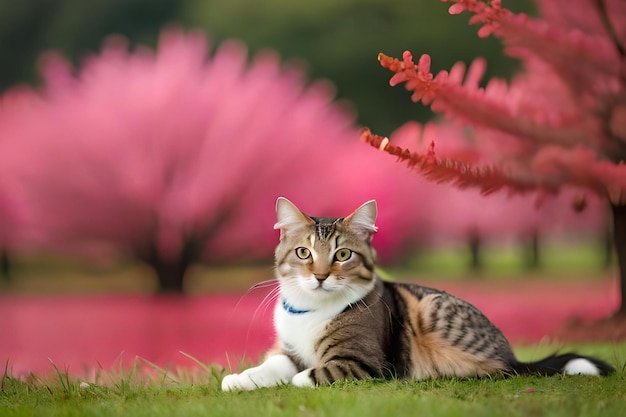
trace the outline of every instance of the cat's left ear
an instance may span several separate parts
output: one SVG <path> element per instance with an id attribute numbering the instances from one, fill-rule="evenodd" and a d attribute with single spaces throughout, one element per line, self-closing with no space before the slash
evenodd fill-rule
<path id="1" fill-rule="evenodd" d="M 377 216 L 377 205 L 375 200 L 370 200 L 362 205 L 351 214 L 344 219 L 344 223 L 348 224 L 351 229 L 365 240 L 369 241 L 377 230 L 375 224 Z"/>

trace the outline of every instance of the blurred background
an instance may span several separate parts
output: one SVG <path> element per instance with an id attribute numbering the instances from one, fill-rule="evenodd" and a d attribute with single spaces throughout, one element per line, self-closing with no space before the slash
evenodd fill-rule
<path id="1" fill-rule="evenodd" d="M 98 55 L 112 33 L 125 37 L 131 50 L 139 45 L 155 49 L 164 28 L 198 29 L 207 35 L 211 49 L 233 38 L 245 43 L 251 57 L 268 49 L 276 52 L 282 62 L 294 63 L 305 70 L 307 80 L 325 79 L 333 83 L 335 96 L 354 120 L 353 126 L 366 125 L 379 134 L 388 134 L 409 120 L 425 122 L 433 118 L 428 108 L 410 103 L 404 89 L 388 87 L 389 74 L 375 62 L 378 52 L 399 56 L 404 49 L 431 54 L 434 69 L 446 69 L 459 59 L 468 63 L 478 55 L 488 58 L 488 76 L 510 77 L 518 63 L 504 55 L 497 39 L 478 39 L 475 28 L 467 25 L 465 17 L 450 17 L 447 12 L 448 5 L 437 1 L 327 0 L 312 2 L 301 0 L 192 0 L 178 1 L 156 0 L 92 1 L 88 3 L 77 0 L 28 0 L 0 3 L 0 53 L 5 64 L 0 67 L 0 90 L 6 92 L 21 84 L 41 86 L 42 55 L 56 50 L 77 69 L 90 57 Z M 403 238 L 380 237 L 383 265 L 393 276 L 442 277 L 526 275 L 530 273 L 595 274 L 610 266 L 611 260 L 604 207 L 592 198 L 582 214 L 569 209 L 577 194 L 567 194 L 535 210 L 535 196 L 509 198 L 500 195 L 485 199 L 477 194 L 425 183 L 399 165 L 388 168 L 398 187 L 386 194 L 403 194 L 380 208 L 396 215 L 388 229 Z M 77 250 L 54 251 L 65 243 L 57 241 L 25 251 L 7 244 L 2 252 L 2 292 L 152 292 L 168 285 L 154 279 L 153 262 L 134 262 L 150 256 L 131 254 L 127 250 L 115 250 L 115 256 L 86 257 Z M 271 241 L 258 241 L 268 248 L 248 257 L 233 249 L 233 256 L 195 256 L 186 269 L 185 292 L 198 293 L 219 289 L 243 289 L 271 274 Z M 268 220 L 254 227 L 271 229 L 272 199 L 285 193 L 278 187 L 264 202 Z M 360 204 L 355 195 L 350 202 L 324 206 L 338 216 Z M 376 155 L 361 164 L 366 171 L 388 163 L 384 155 Z M 506 6 L 533 14 L 532 1 L 516 1 Z M 382 198 L 359 183 L 364 198 Z M 307 211 L 306 196 L 305 192 L 296 204 Z M 331 202 L 337 191 L 331 191 L 327 197 Z M 407 184 L 411 189 L 409 198 L 405 197 Z M 180 291 L 179 286 L 160 289 Z M 119 249 L 119 239 L 112 245 Z"/>
<path id="2" fill-rule="evenodd" d="M 370 198 L 379 201 L 379 232 L 374 239 L 385 278 L 417 281 L 452 291 L 481 307 L 514 341 L 537 341 L 573 314 L 599 317 L 609 314 L 619 302 L 613 281 L 607 281 L 613 262 L 604 204 L 576 190 L 564 190 L 559 196 L 545 198 L 538 209 L 537 196 L 484 195 L 426 182 L 403 165 L 358 141 L 361 125 L 386 136 L 405 125 L 397 135 L 408 148 L 419 148 L 422 126 L 433 117 L 428 109 L 411 103 L 405 90 L 388 86 L 390 74 L 377 63 L 378 52 L 399 57 L 405 49 L 432 55 L 433 72 L 482 55 L 488 59 L 487 77 L 509 78 L 519 64 L 505 56 L 497 39 L 479 39 L 465 16 L 449 16 L 447 4 L 432 0 L 89 0 L 25 0 L 0 2 L 0 278 L 0 357 L 17 373 L 50 369 L 48 358 L 75 370 L 108 366 L 137 355 L 161 366 L 190 362 L 181 350 L 204 362 L 227 364 L 228 357 L 254 360 L 272 343 L 270 286 L 247 291 L 255 284 L 272 278 L 272 254 L 276 241 L 274 205 L 277 196 L 285 196 L 310 215 L 345 216 Z M 506 6 L 533 14 L 532 2 L 517 0 Z M 553 302 L 566 281 L 569 296 Z M 539 319 L 518 320 L 531 312 Z"/>
<path id="3" fill-rule="evenodd" d="M 477 56 L 489 57 L 488 75 L 509 76 L 517 63 L 504 55 L 498 41 L 493 38 L 478 40 L 475 27 L 467 26 L 465 17 L 451 18 L 447 13 L 448 5 L 435 1 L 400 0 L 389 3 L 377 0 L 323 0 L 313 3 L 302 0 L 264 0 L 260 1 L 228 0 L 154 0 L 96 0 L 87 4 L 78 0 L 27 0 L 18 4 L 3 2 L 0 10 L 3 23 L 0 33 L 0 46 L 6 64 L 0 70 L 0 90 L 21 82 L 37 83 L 39 78 L 37 62 L 43 52 L 54 49 L 78 64 L 86 55 L 98 53 L 105 38 L 112 34 L 122 34 L 133 44 L 156 46 L 161 29 L 169 25 L 205 30 L 214 43 L 233 38 L 242 40 L 252 52 L 268 48 L 274 49 L 285 59 L 296 59 L 305 62 L 311 79 L 327 78 L 336 86 L 338 97 L 350 100 L 358 111 L 358 120 L 378 132 L 389 132 L 408 120 L 426 120 L 431 116 L 423 106 L 407 106 L 407 92 L 387 86 L 389 74 L 376 63 L 377 53 L 382 52 L 398 57 L 406 49 L 429 52 L 437 69 L 446 69 L 459 60 L 469 62 Z M 531 0 L 515 0 L 509 6 L 514 10 L 532 12 Z"/>

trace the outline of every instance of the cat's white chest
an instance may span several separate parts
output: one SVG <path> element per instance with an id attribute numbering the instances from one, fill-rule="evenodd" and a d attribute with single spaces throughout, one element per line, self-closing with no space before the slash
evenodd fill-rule
<path id="1" fill-rule="evenodd" d="M 299 314 L 294 314 L 285 310 L 279 301 L 275 309 L 274 322 L 279 340 L 295 354 L 303 363 L 307 367 L 315 367 L 318 361 L 318 357 L 314 348 L 320 338 L 324 335 L 324 330 L 331 319 L 341 312 L 342 309 L 334 308 L 326 308 L 316 311 L 312 311 Z"/>

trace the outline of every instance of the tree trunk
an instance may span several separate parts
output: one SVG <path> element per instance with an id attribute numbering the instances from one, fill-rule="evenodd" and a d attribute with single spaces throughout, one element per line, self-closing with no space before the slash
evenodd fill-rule
<path id="1" fill-rule="evenodd" d="M 184 291 L 184 277 L 188 267 L 189 267 L 189 263 L 182 259 L 176 259 L 169 261 L 161 259 L 157 259 L 151 265 L 155 271 L 159 283 L 158 293 L 163 294 L 182 294 Z"/>
<path id="2" fill-rule="evenodd" d="M 470 270 L 474 273 L 478 273 L 482 271 L 483 267 L 481 256 L 481 239 L 478 233 L 474 231 L 472 231 L 469 236 L 468 243 L 470 254 Z"/>
<path id="3" fill-rule="evenodd" d="M 612 267 L 614 260 L 614 250 L 615 246 L 614 243 L 612 225 L 608 223 L 603 231 L 601 239 L 602 239 L 603 260 L 603 269 L 607 270 Z"/>
<path id="4" fill-rule="evenodd" d="M 618 206 L 612 204 L 613 220 L 613 238 L 615 246 L 620 278 L 621 298 L 620 306 L 615 315 L 626 316 L 626 306 L 624 302 L 626 298 L 626 206 L 622 205 Z"/>
<path id="5" fill-rule="evenodd" d="M 529 237 L 527 241 L 525 253 L 525 268 L 529 271 L 536 271 L 540 266 L 540 256 L 539 251 L 540 243 L 539 234 L 535 229 Z"/>
<path id="6" fill-rule="evenodd" d="M 1 251 L 0 249 L 0 276 L 6 281 L 10 281 L 11 276 L 10 273 L 10 263 L 8 251 L 6 249 L 2 249 Z"/>
<path id="7" fill-rule="evenodd" d="M 184 291 L 184 278 L 187 270 L 194 260 L 190 250 L 186 245 L 179 255 L 171 258 L 162 256 L 155 248 L 151 248 L 150 256 L 145 259 L 146 263 L 150 265 L 154 271 L 158 282 L 158 288 L 157 292 L 160 294 L 182 294 Z"/>
<path id="8" fill-rule="evenodd" d="M 154 241 L 150 244 L 135 250 L 135 256 L 151 267 L 155 274 L 158 281 L 158 294 L 182 294 L 184 291 L 184 277 L 189 267 L 198 260 L 199 246 L 194 239 L 190 238 L 185 240 L 180 250 L 177 254 L 169 254 L 164 256 L 158 249 Z"/>

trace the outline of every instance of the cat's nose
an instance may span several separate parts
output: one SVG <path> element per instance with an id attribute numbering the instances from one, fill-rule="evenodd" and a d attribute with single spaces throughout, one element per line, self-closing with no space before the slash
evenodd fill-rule
<path id="1" fill-rule="evenodd" d="M 328 272 L 326 273 L 321 273 L 323 274 L 318 273 L 314 273 L 315 278 L 319 281 L 321 282 L 328 278 L 329 274 Z"/>

